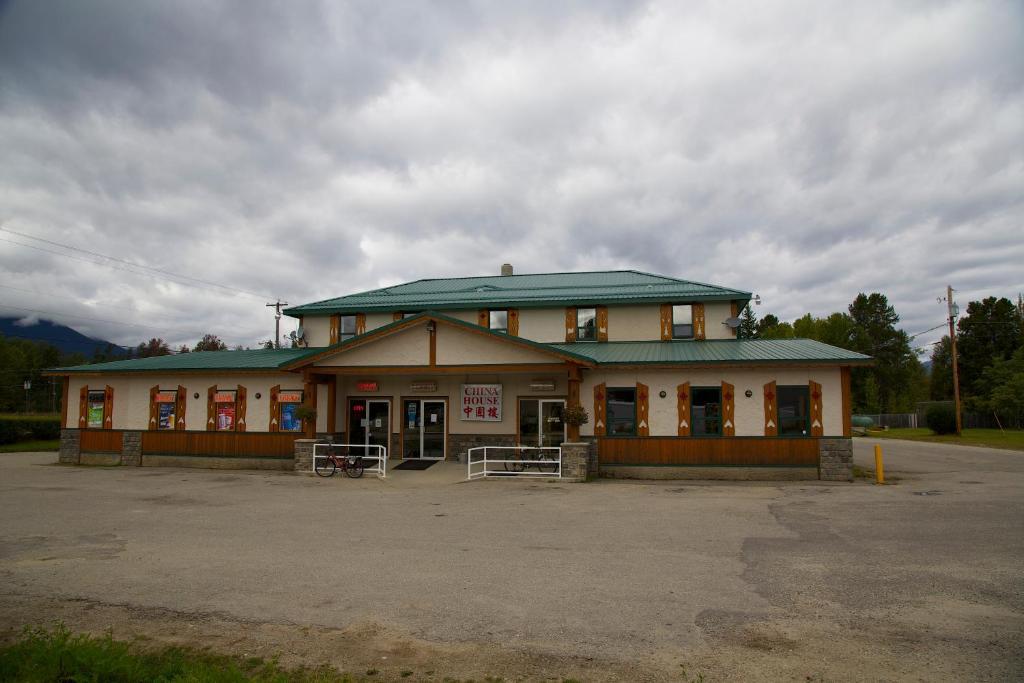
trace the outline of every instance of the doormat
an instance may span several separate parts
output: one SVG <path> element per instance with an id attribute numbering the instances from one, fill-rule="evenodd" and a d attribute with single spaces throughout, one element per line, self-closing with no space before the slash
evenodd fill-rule
<path id="1" fill-rule="evenodd" d="M 404 460 L 404 461 L 392 468 L 394 470 L 423 470 L 427 469 L 440 461 L 436 460 L 414 459 Z"/>

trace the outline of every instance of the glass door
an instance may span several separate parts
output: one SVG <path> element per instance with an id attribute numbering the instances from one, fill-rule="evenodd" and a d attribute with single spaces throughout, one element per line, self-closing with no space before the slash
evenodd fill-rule
<path id="1" fill-rule="evenodd" d="M 404 399 L 403 404 L 403 457 L 407 459 L 441 459 L 445 458 L 446 436 L 446 402 L 442 400 L 418 399 Z"/>
<path id="2" fill-rule="evenodd" d="M 566 439 L 566 426 L 563 418 L 565 407 L 565 399 L 521 399 L 519 415 L 519 443 L 525 446 L 539 446 L 543 447 L 560 446 Z"/>
<path id="3" fill-rule="evenodd" d="M 390 418 L 390 400 L 358 399 L 350 400 L 349 433 L 348 442 L 354 444 L 379 445 L 388 448 L 389 444 Z M 365 455 L 376 456 L 379 449 L 368 449 L 363 449 Z"/>

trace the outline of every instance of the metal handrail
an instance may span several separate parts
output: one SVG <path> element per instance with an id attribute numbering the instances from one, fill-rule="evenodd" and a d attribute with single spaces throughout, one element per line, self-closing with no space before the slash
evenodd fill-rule
<path id="1" fill-rule="evenodd" d="M 562 474 L 562 466 L 561 447 L 507 446 L 478 446 L 467 450 L 467 480 L 477 479 L 495 475 L 506 477 L 524 476 L 529 477 L 538 477 L 561 478 Z M 520 458 L 512 459 L 497 459 L 488 457 L 488 450 L 539 451 L 553 451 L 557 452 L 557 458 L 551 459 L 525 460 Z M 517 472 L 502 470 L 492 470 L 488 465 L 495 464 L 503 465 L 508 463 L 524 465 L 524 470 Z M 542 472 L 539 468 L 535 471 L 528 471 L 530 466 L 536 464 L 557 464 L 556 472 Z M 474 452 L 482 452 L 483 457 L 474 461 Z M 478 466 L 482 465 L 482 469 L 474 473 L 473 466 Z"/>
<path id="2" fill-rule="evenodd" d="M 314 472 L 317 457 L 324 458 L 328 457 L 326 454 L 318 455 L 316 450 L 320 447 L 329 448 L 343 447 L 365 449 L 377 449 L 376 455 L 359 455 L 350 457 L 358 457 L 362 460 L 375 460 L 376 466 L 368 468 L 364 467 L 364 472 L 377 474 L 382 479 L 386 478 L 387 450 L 385 446 L 377 444 L 324 443 L 316 443 L 313 447 L 313 455 L 312 464 Z"/>

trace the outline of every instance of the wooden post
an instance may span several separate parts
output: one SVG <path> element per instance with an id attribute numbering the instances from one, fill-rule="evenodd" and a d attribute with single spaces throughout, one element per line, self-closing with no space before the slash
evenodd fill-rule
<path id="1" fill-rule="evenodd" d="M 568 394 L 567 401 L 569 409 L 580 408 L 580 393 L 581 375 L 579 366 L 573 364 L 569 364 L 568 371 Z M 567 426 L 567 438 L 570 443 L 575 443 L 579 441 L 580 435 L 580 425 L 571 424 Z"/>
<path id="2" fill-rule="evenodd" d="M 337 399 L 336 395 L 337 379 L 337 375 L 331 375 L 327 381 L 328 394 L 327 409 L 327 431 L 333 436 L 336 431 L 336 413 Z"/>
<path id="3" fill-rule="evenodd" d="M 306 407 L 315 411 L 317 408 L 317 385 L 312 374 L 307 374 L 304 379 L 304 398 Z M 315 438 L 316 430 L 316 417 L 306 420 L 304 425 L 306 438 Z"/>
<path id="4" fill-rule="evenodd" d="M 954 406 L 956 418 L 956 434 L 961 437 L 962 431 L 962 423 L 960 397 L 958 371 L 957 346 L 956 335 L 954 324 L 953 305 L 953 290 L 951 286 L 947 286 L 947 306 L 948 312 L 949 334 L 951 342 L 951 347 L 953 382 L 954 396 Z"/>

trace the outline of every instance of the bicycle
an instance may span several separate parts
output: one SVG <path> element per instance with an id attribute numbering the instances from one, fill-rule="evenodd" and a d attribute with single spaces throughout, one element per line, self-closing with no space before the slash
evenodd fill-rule
<path id="1" fill-rule="evenodd" d="M 363 477 L 364 467 L 361 456 L 353 455 L 343 455 L 338 453 L 333 449 L 328 449 L 328 454 L 314 457 L 314 469 L 317 475 L 323 477 L 332 477 L 340 467 L 350 479 Z"/>
<path id="2" fill-rule="evenodd" d="M 524 447 L 520 450 L 517 450 L 515 457 L 508 460 L 514 460 L 514 462 L 505 462 L 504 467 L 506 471 L 516 473 L 521 472 L 530 467 L 536 467 L 539 472 L 548 472 L 553 473 L 558 470 L 558 461 L 545 457 L 545 451 L 538 449 Z"/>

